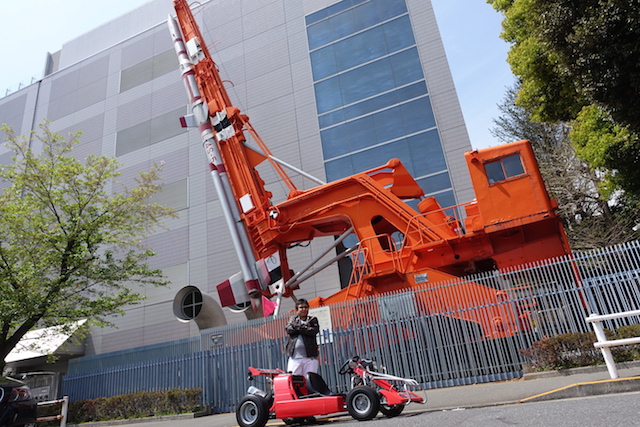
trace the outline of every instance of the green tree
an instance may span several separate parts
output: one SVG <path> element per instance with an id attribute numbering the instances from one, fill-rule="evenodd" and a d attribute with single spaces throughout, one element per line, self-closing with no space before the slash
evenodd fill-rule
<path id="1" fill-rule="evenodd" d="M 143 296 L 135 290 L 135 286 L 166 284 L 161 271 L 151 268 L 146 261 L 154 254 L 142 244 L 141 239 L 150 234 L 162 218 L 175 215 L 170 208 L 149 202 L 150 197 L 159 191 L 159 167 L 154 166 L 148 172 L 140 173 L 133 188 L 127 188 L 117 181 L 119 165 L 115 159 L 104 156 L 88 156 L 83 163 L 71 156 L 72 147 L 79 141 L 80 132 L 65 138 L 50 130 L 49 122 L 43 122 L 38 132 L 32 132 L 30 137 L 18 136 L 10 127 L 3 125 L 6 144 L 14 153 L 13 163 L 0 166 L 0 257 L 0 366 L 4 366 L 4 359 L 30 329 L 61 325 L 87 318 L 89 324 L 96 326 L 109 325 L 108 316 L 123 314 L 123 306 L 139 303 Z"/>
<path id="2" fill-rule="evenodd" d="M 573 122 L 570 137 L 579 156 L 591 165 L 592 169 L 603 176 L 603 184 L 600 189 L 609 197 L 622 189 L 631 195 L 640 195 L 640 139 L 636 133 L 632 132 L 626 127 L 617 124 L 606 112 L 594 105 L 584 107 Z"/>
<path id="3" fill-rule="evenodd" d="M 640 133 L 640 20 L 640 5 L 637 0 L 486 0 L 504 14 L 502 37 L 511 44 L 508 61 L 513 71 L 523 82 L 517 100 L 518 104 L 530 111 L 534 120 L 548 122 L 573 120 L 584 106 L 595 104 L 612 117 L 620 125 L 629 127 L 634 133 Z"/>

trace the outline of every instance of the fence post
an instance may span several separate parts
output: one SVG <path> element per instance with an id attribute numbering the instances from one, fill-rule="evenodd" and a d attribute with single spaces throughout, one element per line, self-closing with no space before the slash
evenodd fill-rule
<path id="1" fill-rule="evenodd" d="M 69 398 L 68 396 L 64 396 L 62 400 L 61 414 L 62 418 L 61 417 L 60 427 L 66 427 L 69 402 Z"/>
<path id="2" fill-rule="evenodd" d="M 611 379 L 615 379 L 619 378 L 616 365 L 609 347 L 603 346 L 601 350 Z M 588 322 L 592 323 L 595 334 L 598 342 L 603 343 L 607 341 L 601 321 L 593 319 L 589 321 L 589 318 L 599 317 L 595 314 L 591 314 L 587 320 Z"/>

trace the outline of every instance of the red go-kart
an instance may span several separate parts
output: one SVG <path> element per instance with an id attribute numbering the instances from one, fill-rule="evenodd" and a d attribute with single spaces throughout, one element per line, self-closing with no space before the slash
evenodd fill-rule
<path id="1" fill-rule="evenodd" d="M 426 403 L 426 398 L 417 394 L 408 388 L 419 385 L 415 380 L 398 377 L 378 371 L 373 361 L 354 357 L 344 362 L 338 373 L 351 375 L 351 390 L 345 394 L 332 392 L 320 375 L 312 373 L 302 376 L 290 374 L 278 369 L 261 369 L 249 367 L 249 380 L 263 375 L 270 390 L 266 392 L 253 386 L 249 387 L 247 395 L 243 397 L 236 407 L 236 419 L 241 427 L 264 427 L 269 418 L 279 418 L 289 425 L 317 415 L 327 415 L 347 411 L 355 419 L 361 421 L 373 419 L 380 411 L 387 417 L 397 417 L 410 402 Z"/>

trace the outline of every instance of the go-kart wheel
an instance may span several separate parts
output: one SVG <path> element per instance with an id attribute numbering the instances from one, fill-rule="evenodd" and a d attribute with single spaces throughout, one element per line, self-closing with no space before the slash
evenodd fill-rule
<path id="1" fill-rule="evenodd" d="M 241 427 L 264 427 L 268 421 L 269 415 L 269 409 L 267 401 L 262 397 L 255 395 L 247 395 L 239 402 L 236 408 L 236 420 Z"/>
<path id="2" fill-rule="evenodd" d="M 392 418 L 390 417 L 395 417 L 401 414 L 405 406 L 400 404 L 398 405 L 381 405 L 380 408 L 380 412 L 387 417 Z"/>
<path id="3" fill-rule="evenodd" d="M 380 408 L 380 400 L 378 394 L 373 388 L 366 386 L 359 386 L 354 388 L 348 393 L 346 401 L 348 412 L 356 420 L 361 421 L 370 420 L 376 416 Z"/>

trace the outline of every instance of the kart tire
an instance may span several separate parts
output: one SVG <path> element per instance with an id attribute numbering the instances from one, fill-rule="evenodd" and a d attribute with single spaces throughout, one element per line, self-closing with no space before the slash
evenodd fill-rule
<path id="1" fill-rule="evenodd" d="M 398 405 L 381 405 L 380 408 L 380 412 L 384 415 L 389 418 L 395 417 L 401 414 L 405 406 L 405 405 L 400 404 Z"/>
<path id="2" fill-rule="evenodd" d="M 353 418 L 359 421 L 365 421 L 374 418 L 377 414 L 380 408 L 380 400 L 378 394 L 373 388 L 366 386 L 359 386 L 354 388 L 348 393 L 346 401 L 348 412 Z"/>
<path id="3" fill-rule="evenodd" d="M 255 395 L 246 395 L 238 404 L 236 408 L 236 419 L 240 427 L 264 427 L 268 421 L 269 415 L 269 409 L 267 401 L 262 397 Z"/>

